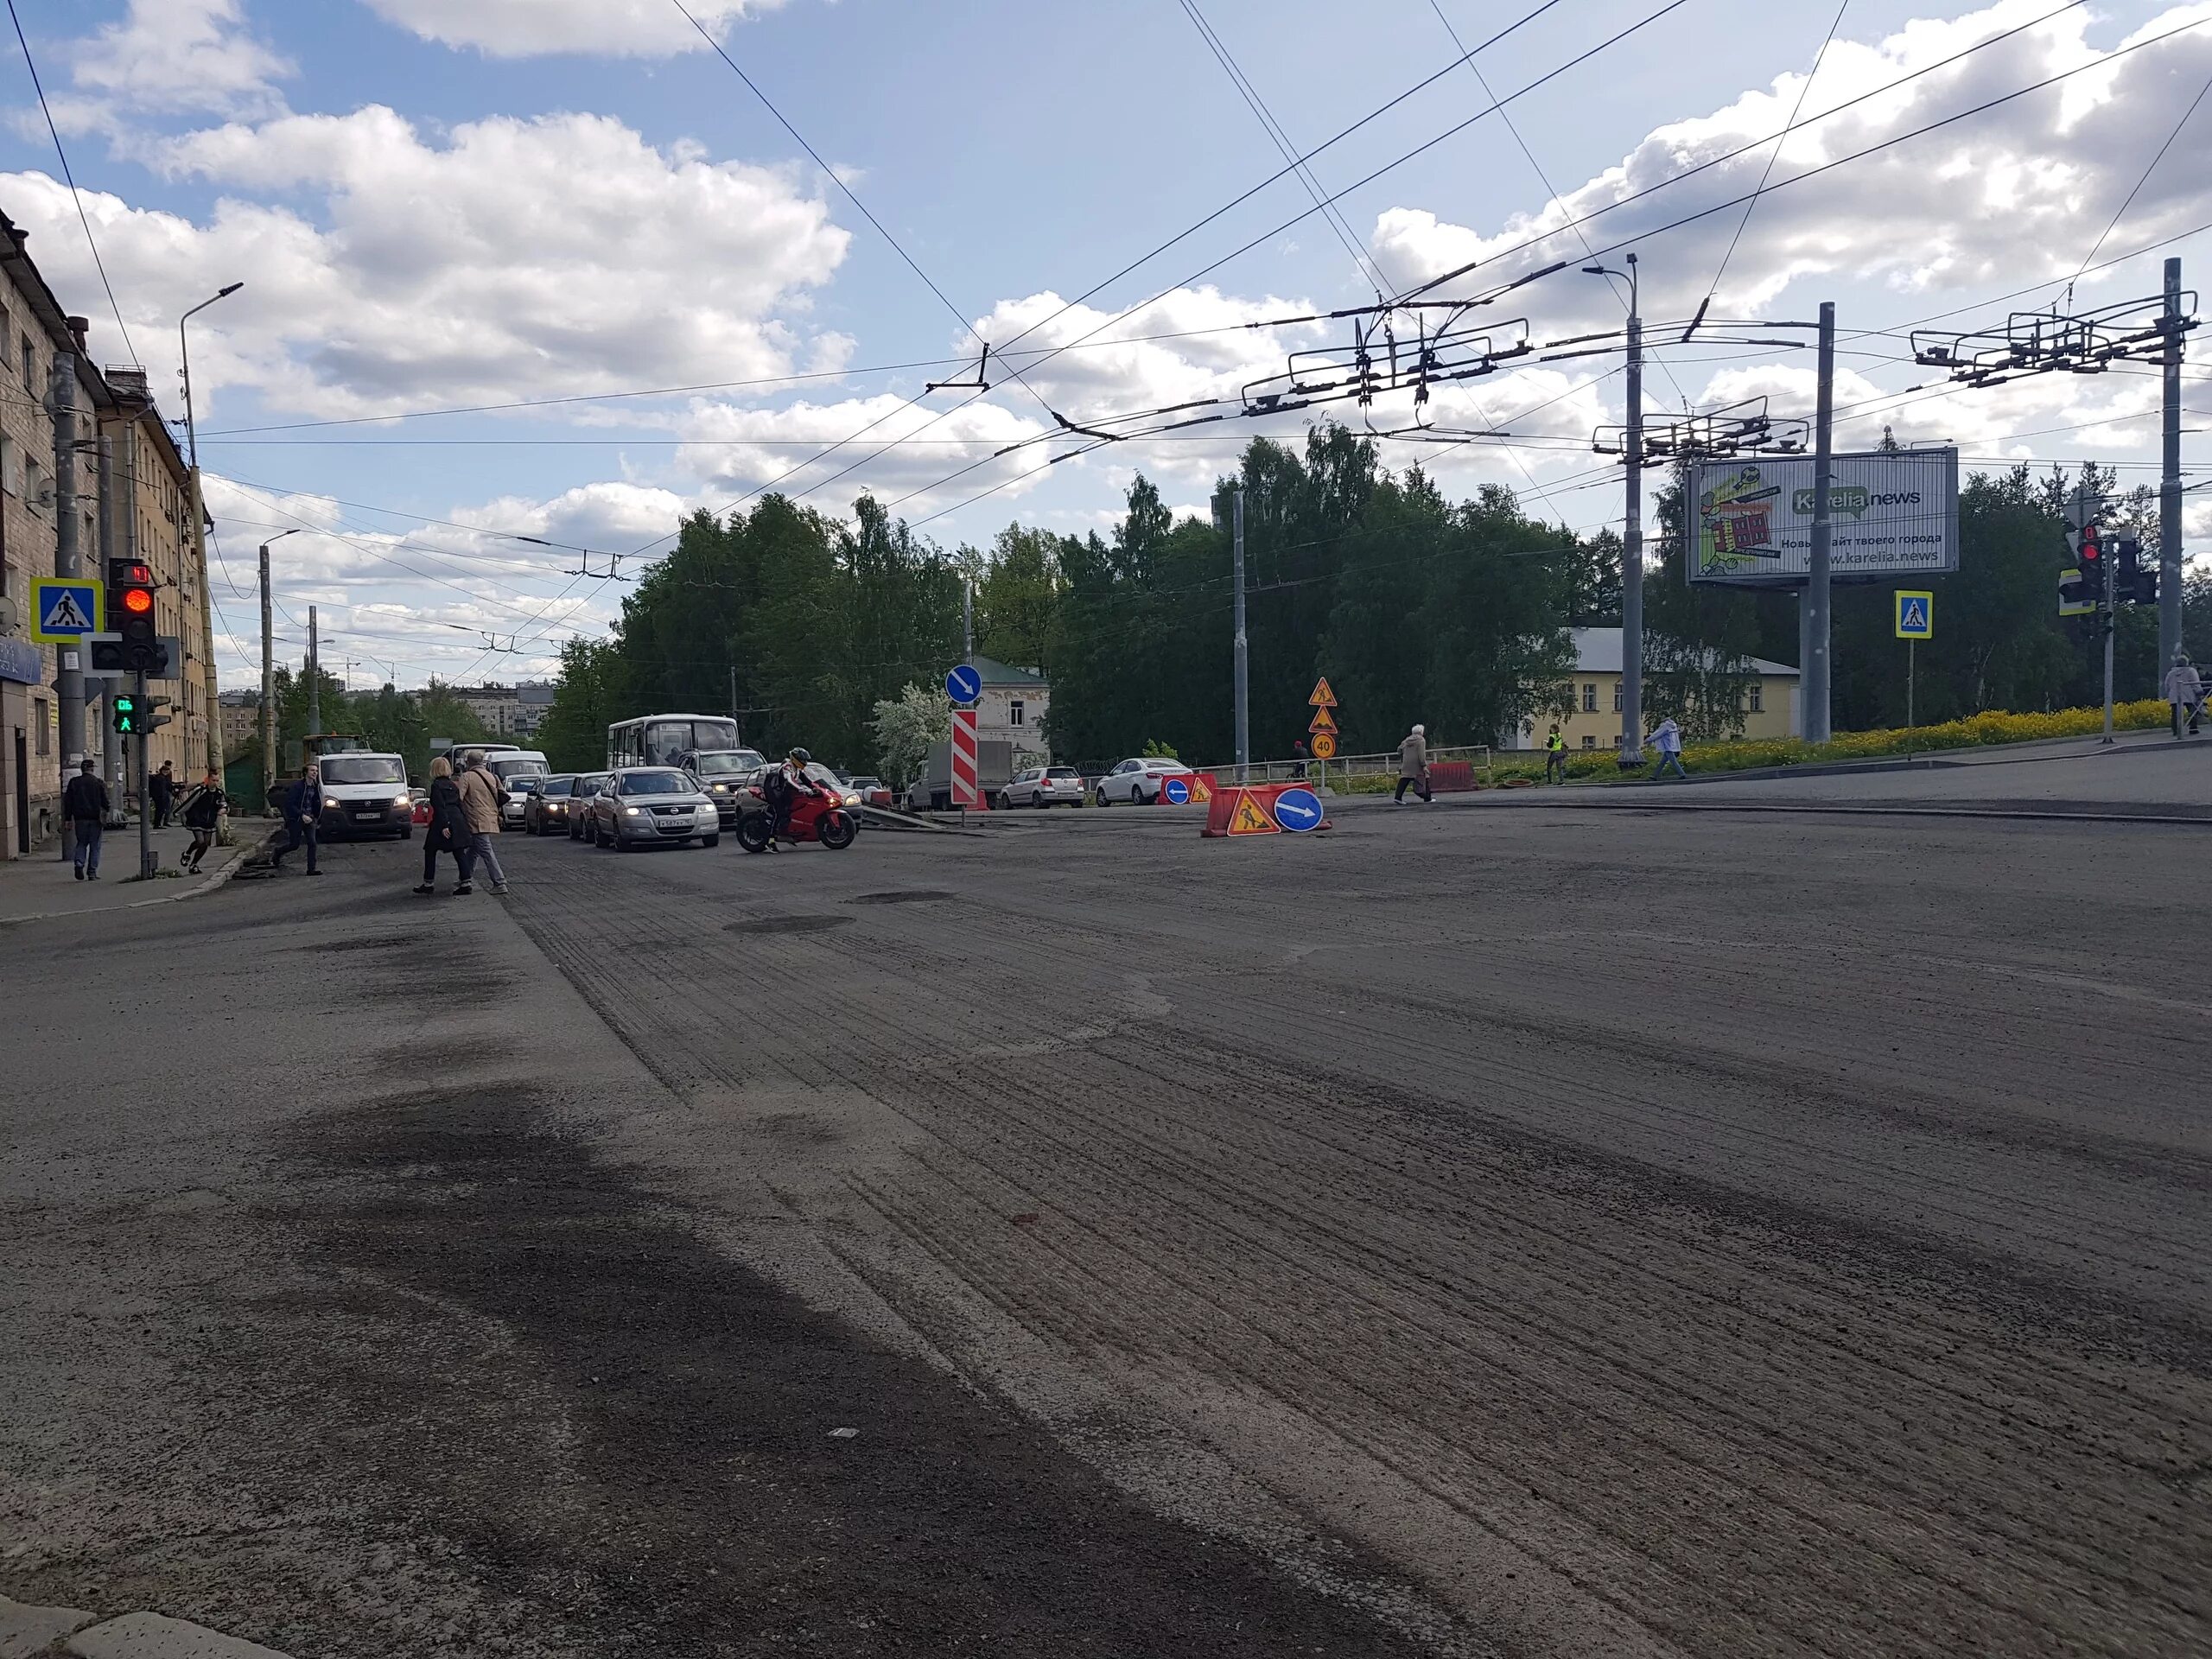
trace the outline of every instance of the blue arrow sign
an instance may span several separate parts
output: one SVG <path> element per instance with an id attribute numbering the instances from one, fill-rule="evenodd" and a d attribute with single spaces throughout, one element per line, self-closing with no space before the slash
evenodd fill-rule
<path id="1" fill-rule="evenodd" d="M 944 682 L 946 692 L 950 701 L 957 704 L 969 704 L 976 702 L 980 697 L 982 684 L 980 672 L 971 665 L 963 664 L 954 667 L 947 673 Z"/>
<path id="2" fill-rule="evenodd" d="M 1163 785 L 1163 794 L 1168 803 L 1179 805 L 1188 804 L 1191 793 L 1188 783 L 1181 778 L 1170 777 Z"/>
<path id="3" fill-rule="evenodd" d="M 1285 831 L 1303 832 L 1318 829 L 1323 821 L 1324 809 L 1319 797 L 1310 789 L 1296 788 L 1283 791 L 1274 801 L 1274 812 L 1277 823 Z"/>

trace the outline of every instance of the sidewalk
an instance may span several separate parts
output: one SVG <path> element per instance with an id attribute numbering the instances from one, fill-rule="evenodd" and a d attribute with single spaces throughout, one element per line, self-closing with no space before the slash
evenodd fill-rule
<path id="1" fill-rule="evenodd" d="M 0 925 L 58 915 L 116 910 L 178 899 L 217 886 L 247 853 L 257 848 L 274 823 L 263 818 L 233 818 L 229 823 L 235 845 L 214 847 L 204 859 L 199 878 L 177 874 L 179 858 L 190 843 L 190 831 L 177 825 L 153 830 L 150 839 L 162 874 L 152 880 L 137 880 L 139 851 L 137 823 L 107 830 L 103 837 L 100 880 L 76 880 L 71 863 L 60 858 L 58 842 L 23 857 L 0 862 Z"/>

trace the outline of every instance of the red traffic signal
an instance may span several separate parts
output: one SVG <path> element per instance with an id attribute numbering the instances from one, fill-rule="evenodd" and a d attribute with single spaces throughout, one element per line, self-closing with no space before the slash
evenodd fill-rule
<path id="1" fill-rule="evenodd" d="M 2078 556 L 2085 563 L 2098 562 L 2101 556 L 2099 527 L 2092 524 L 2084 527 L 2081 533 Z"/>
<path id="2" fill-rule="evenodd" d="M 161 665 L 163 655 L 157 635 L 154 577 L 149 564 L 136 559 L 112 559 L 108 565 L 109 608 L 117 614 L 124 665 L 135 671 L 153 671 Z"/>
<path id="3" fill-rule="evenodd" d="M 133 587 L 124 589 L 121 597 L 122 609 L 132 613 L 144 613 L 151 611 L 154 603 L 152 593 L 147 588 Z"/>

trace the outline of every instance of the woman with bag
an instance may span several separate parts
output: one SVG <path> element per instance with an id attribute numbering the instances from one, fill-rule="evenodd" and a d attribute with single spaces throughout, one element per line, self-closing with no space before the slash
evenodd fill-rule
<path id="1" fill-rule="evenodd" d="M 470 893 L 466 851 L 468 841 L 461 796 L 448 759 L 442 754 L 432 760 L 429 795 L 431 815 L 425 838 L 423 883 L 412 890 L 417 894 L 434 894 L 437 856 L 442 852 L 454 855 L 460 874 L 454 892 L 456 895 Z"/>

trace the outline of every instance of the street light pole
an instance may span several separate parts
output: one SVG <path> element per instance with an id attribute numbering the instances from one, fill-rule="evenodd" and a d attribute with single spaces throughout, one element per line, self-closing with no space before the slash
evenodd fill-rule
<path id="1" fill-rule="evenodd" d="M 1628 350 L 1626 376 L 1627 426 L 1625 447 L 1626 488 L 1622 559 L 1622 724 L 1618 763 L 1624 766 L 1641 765 L 1642 712 L 1641 708 L 1643 598 L 1642 518 L 1643 417 L 1642 391 L 1643 340 L 1637 254 L 1626 255 L 1627 270 L 1619 272 L 1599 264 L 1583 268 L 1586 274 L 1625 277 L 1630 286 L 1627 331 Z"/>
<path id="2" fill-rule="evenodd" d="M 186 323 L 197 312 L 239 290 L 244 283 L 233 283 L 181 315 L 178 327 L 188 443 L 189 506 L 193 541 L 202 613 L 202 640 L 205 652 L 203 709 L 207 721 L 208 766 L 219 773 L 223 762 L 219 705 L 219 689 L 213 648 L 212 600 L 206 545 L 200 474 L 197 457 Z M 187 674 L 183 664 L 175 665 L 181 683 Z M 188 708 L 177 711 L 188 716 Z"/>
<path id="3" fill-rule="evenodd" d="M 275 722 L 270 545 L 274 541 L 297 531 L 287 529 L 259 546 L 259 569 L 261 617 L 261 683 L 260 719 L 262 756 L 263 794 L 264 802 L 273 791 L 276 777 L 276 726 Z"/>

